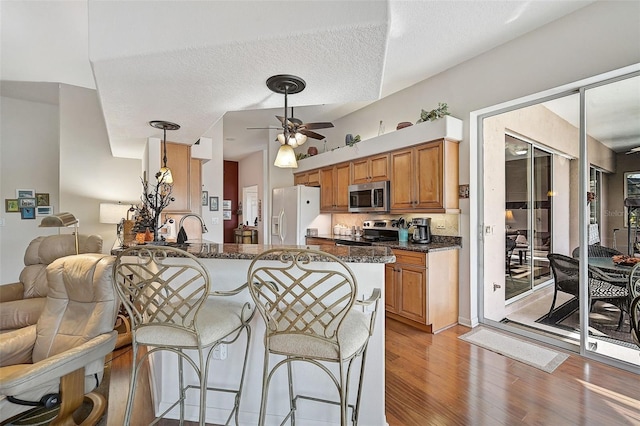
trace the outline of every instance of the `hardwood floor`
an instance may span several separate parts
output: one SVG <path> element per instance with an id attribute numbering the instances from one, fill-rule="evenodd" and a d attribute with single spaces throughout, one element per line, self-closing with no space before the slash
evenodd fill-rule
<path id="1" fill-rule="evenodd" d="M 387 420 L 390 426 L 443 425 L 640 425 L 640 376 L 571 354 L 569 358 L 551 374 L 460 340 L 458 336 L 470 330 L 466 327 L 456 326 L 435 335 L 428 334 L 392 320 L 387 320 L 386 333 L 386 406 Z M 114 354 L 109 397 L 108 425 L 122 426 L 128 388 L 131 353 L 125 348 Z M 136 399 L 132 425 L 148 424 L 152 418 L 149 390 L 144 379 Z M 177 425 L 178 421 L 162 421 L 159 425 Z"/>

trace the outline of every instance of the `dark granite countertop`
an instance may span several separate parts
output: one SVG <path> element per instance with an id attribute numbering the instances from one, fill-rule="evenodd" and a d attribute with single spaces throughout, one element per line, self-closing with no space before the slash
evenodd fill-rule
<path id="1" fill-rule="evenodd" d="M 200 259 L 232 259 L 251 260 L 264 251 L 277 248 L 308 248 L 331 254 L 348 263 L 394 263 L 396 259 L 390 247 L 381 246 L 323 246 L 318 245 L 294 246 L 283 246 L 248 244 L 219 244 L 210 242 L 198 241 L 179 245 L 170 243 L 169 245 L 189 253 Z M 124 249 L 120 247 L 114 247 L 111 252 L 112 256 L 120 254 Z M 131 255 L 136 255 L 138 250 L 145 247 L 145 245 L 131 247 Z M 317 255 L 312 261 L 325 261 L 328 259 Z M 154 247 L 153 243 L 147 246 Z M 275 254 L 272 260 L 276 260 Z"/>
<path id="2" fill-rule="evenodd" d="M 372 243 L 372 247 L 387 247 L 391 249 L 398 249 L 425 253 L 437 251 L 461 249 L 461 241 L 462 237 L 456 236 L 448 236 L 432 235 L 432 242 L 427 244 L 415 244 L 411 242 L 386 241 L 374 242 Z M 344 235 L 321 235 L 312 237 L 313 238 L 323 239 L 333 241 L 339 241 L 368 242 L 361 237 L 348 236 Z M 347 246 L 351 247 L 355 246 Z"/>

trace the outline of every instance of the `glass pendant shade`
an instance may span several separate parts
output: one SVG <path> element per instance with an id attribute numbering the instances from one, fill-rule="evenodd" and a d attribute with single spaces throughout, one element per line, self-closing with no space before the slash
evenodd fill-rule
<path id="1" fill-rule="evenodd" d="M 159 173 L 158 180 L 160 180 L 164 183 L 169 184 L 173 184 L 173 179 L 172 174 L 170 168 L 166 167 L 161 167 Z"/>
<path id="2" fill-rule="evenodd" d="M 301 133 L 297 132 L 295 135 L 295 137 L 298 146 L 303 145 L 307 140 L 307 136 Z"/>
<path id="3" fill-rule="evenodd" d="M 280 145 L 274 164 L 276 167 L 285 168 L 298 168 L 294 150 L 291 146 L 287 144 Z"/>
<path id="4" fill-rule="evenodd" d="M 283 133 L 281 133 L 277 135 L 277 139 L 280 144 L 283 145 L 285 144 L 285 137 Z"/>

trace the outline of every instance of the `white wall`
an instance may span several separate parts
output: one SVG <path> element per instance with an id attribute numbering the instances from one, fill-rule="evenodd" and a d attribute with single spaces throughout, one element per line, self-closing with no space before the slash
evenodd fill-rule
<path id="1" fill-rule="evenodd" d="M 104 238 L 103 252 L 109 253 L 116 239 L 114 224 L 99 224 L 99 203 L 104 202 L 131 201 L 139 199 L 142 189 L 140 178 L 142 171 L 142 160 L 136 159 L 114 158 L 111 154 L 107 133 L 96 91 L 62 84 L 60 88 L 60 153 L 59 157 L 60 171 L 60 209 L 73 213 L 79 220 L 80 234 L 98 234 Z"/>
<path id="2" fill-rule="evenodd" d="M 212 155 L 211 160 L 202 164 L 202 174 L 201 178 L 202 184 L 202 190 L 208 191 L 209 197 L 215 196 L 219 196 L 219 211 L 210 211 L 208 206 L 202 206 L 202 216 L 207 226 L 208 232 L 203 235 L 203 239 L 214 242 L 221 243 L 224 241 L 222 211 L 223 189 L 223 121 L 219 120 L 213 127 L 210 133 L 212 138 Z"/>
<path id="3" fill-rule="evenodd" d="M 59 132 L 58 119 L 59 110 L 58 105 L 21 100 L 2 96 L 0 100 L 0 197 L 1 203 L 0 219 L 4 220 L 4 226 L 0 226 L 0 285 L 18 281 L 19 274 L 24 266 L 23 258 L 26 248 L 31 240 L 40 235 L 51 235 L 57 233 L 57 229 L 38 227 L 41 217 L 34 220 L 22 220 L 19 213 L 5 213 L 5 200 L 16 198 L 15 189 L 34 189 L 38 192 L 49 193 L 51 203 L 55 212 L 59 212 L 59 170 L 58 166 L 59 150 L 58 136 Z"/>
<path id="4" fill-rule="evenodd" d="M 460 144 L 460 184 L 476 182 L 470 175 L 470 112 L 573 82 L 578 80 L 640 62 L 640 2 L 597 2 L 574 13 L 404 90 L 381 100 L 334 122 L 335 128 L 326 130 L 329 148 L 344 144 L 345 133 L 360 134 L 364 140 L 377 134 L 379 121 L 383 120 L 388 133 L 399 121 L 417 121 L 421 109 L 433 109 L 440 102 L 447 102 L 452 115 L 464 120 L 464 139 Z M 470 224 L 469 203 L 476 203 L 477 192 L 472 191 L 470 200 L 461 200 L 461 217 L 460 230 L 463 237 L 463 248 L 460 254 L 460 323 L 471 324 L 477 320 L 476 301 L 470 286 L 476 285 L 470 274 L 470 263 L 477 263 L 477 256 L 470 251 L 471 230 L 477 229 L 478 223 Z"/>

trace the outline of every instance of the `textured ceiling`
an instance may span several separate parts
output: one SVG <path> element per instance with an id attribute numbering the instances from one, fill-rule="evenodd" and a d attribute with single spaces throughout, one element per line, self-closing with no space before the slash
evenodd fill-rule
<path id="1" fill-rule="evenodd" d="M 193 143 L 224 116 L 225 159 L 237 159 L 260 148 L 267 140 L 246 128 L 277 125 L 274 114 L 282 114 L 282 96 L 270 92 L 264 84 L 269 76 L 282 73 L 299 75 L 307 81 L 307 90 L 288 98 L 304 121 L 333 121 L 377 99 L 410 86 L 583 7 L 593 1 L 441 1 L 413 0 L 270 1 L 262 0 L 212 1 L 150 1 L 93 0 L 55 1 L 0 1 L 2 63 L 2 80 L 64 83 L 97 89 L 114 155 L 139 158 L 147 137 L 161 137 L 161 132 L 147 125 L 149 120 L 167 120 L 182 124 L 181 130 L 168 134 L 169 139 L 184 143 Z"/>

